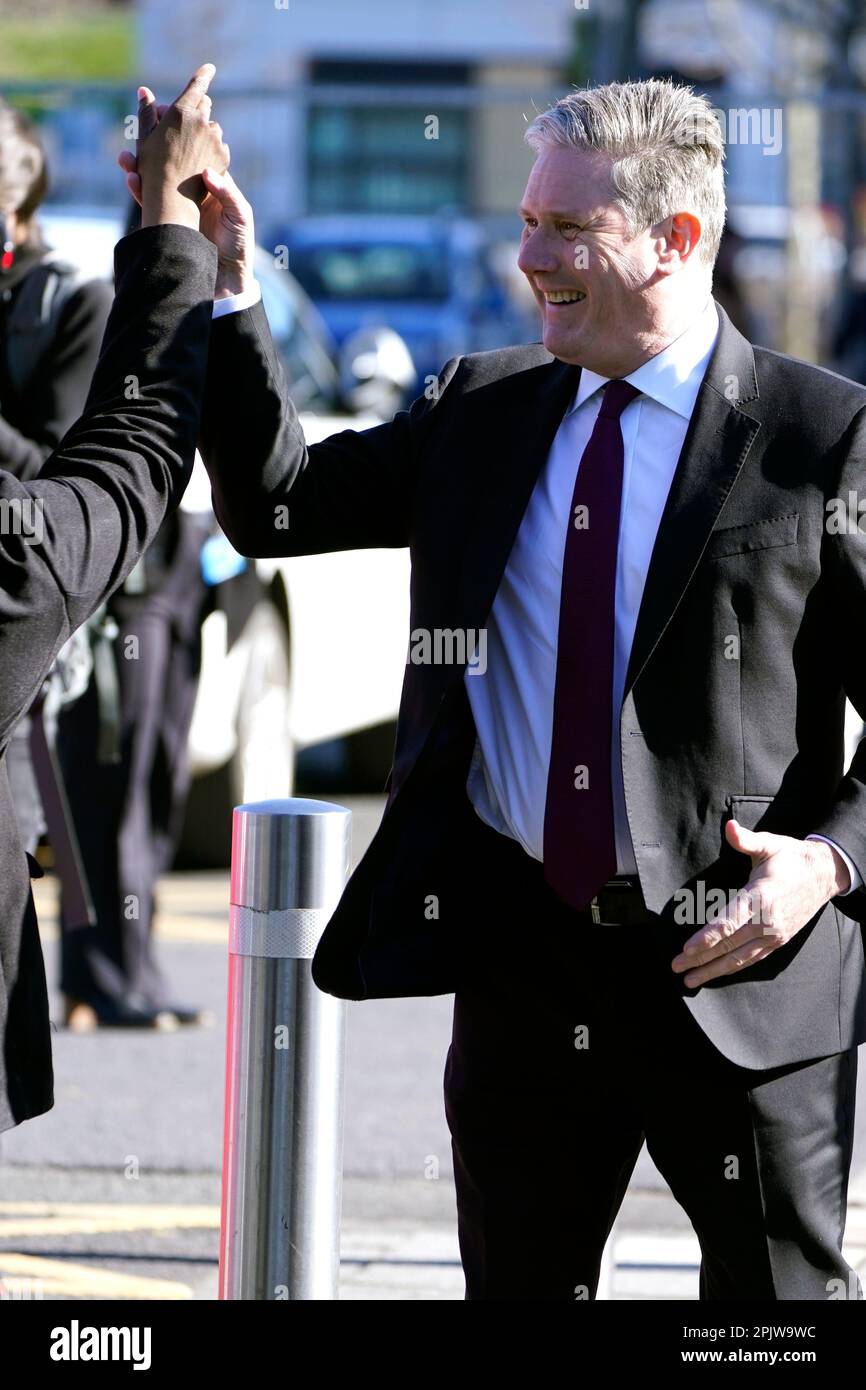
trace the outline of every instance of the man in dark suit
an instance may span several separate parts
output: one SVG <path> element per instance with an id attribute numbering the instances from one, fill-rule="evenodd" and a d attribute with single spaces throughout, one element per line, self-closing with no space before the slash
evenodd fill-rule
<path id="1" fill-rule="evenodd" d="M 139 161 L 144 193 L 142 229 L 119 242 L 115 255 L 117 291 L 85 410 L 31 481 L 0 472 L 0 929 L 0 1132 L 52 1108 L 53 1084 L 46 982 L 25 852 L 16 824 L 4 758 L 13 728 L 33 700 L 57 652 L 71 634 L 121 584 L 155 536 L 168 508 L 177 504 L 190 475 L 198 431 L 217 272 L 217 252 L 199 230 L 199 207 L 206 195 L 199 175 L 211 163 L 221 173 L 229 161 L 219 125 L 211 121 L 208 87 L 215 69 L 205 64 L 157 125 L 153 95 L 141 88 Z"/>
<path id="2" fill-rule="evenodd" d="M 856 500 L 866 481 L 866 391 L 844 378 L 748 343 L 712 298 L 712 271 L 725 217 L 721 130 L 707 102 L 685 88 L 653 80 L 573 92 L 536 120 L 526 136 L 537 155 L 523 199 L 520 262 L 542 310 L 543 343 L 452 359 L 409 410 L 373 430 L 343 432 L 307 448 L 258 304 L 214 324 L 201 436 L 218 517 L 233 544 L 248 557 L 408 544 L 412 555 L 412 627 L 388 800 L 382 824 L 327 926 L 312 962 L 321 989 L 349 999 L 455 992 L 454 1027 L 444 1076 L 467 1299 L 593 1299 L 603 1250 L 643 1141 L 695 1226 L 702 1247 L 701 1298 L 859 1299 L 861 1286 L 840 1253 L 853 1128 L 856 1045 L 866 1037 L 862 924 L 866 921 L 866 743 L 843 776 L 844 695 L 865 715 L 866 540 Z M 229 177 L 207 184 L 225 208 L 221 257 L 250 216 Z M 247 306 L 255 287 L 239 273 Z"/>

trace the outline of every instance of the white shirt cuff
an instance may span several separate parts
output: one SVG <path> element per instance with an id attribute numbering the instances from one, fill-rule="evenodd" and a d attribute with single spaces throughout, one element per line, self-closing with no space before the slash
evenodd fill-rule
<path id="1" fill-rule="evenodd" d="M 259 282 L 255 281 L 248 290 L 235 295 L 230 295 L 214 301 L 212 315 L 213 319 L 251 307 L 261 299 L 261 291 Z"/>
<path id="2" fill-rule="evenodd" d="M 851 882 L 846 894 L 839 894 L 843 896 L 854 891 L 862 886 L 863 881 L 856 867 L 842 848 L 833 840 L 818 834 L 809 834 L 804 838 L 814 840 L 820 840 L 832 846 L 839 854 L 849 871 Z"/>

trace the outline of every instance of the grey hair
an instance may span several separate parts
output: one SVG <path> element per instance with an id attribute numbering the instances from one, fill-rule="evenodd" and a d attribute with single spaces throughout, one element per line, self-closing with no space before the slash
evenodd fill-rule
<path id="1" fill-rule="evenodd" d="M 536 154 L 553 145 L 608 155 L 612 161 L 611 174 L 617 202 L 624 214 L 630 238 L 678 211 L 693 211 L 701 221 L 702 231 L 697 250 L 699 261 L 712 269 L 717 257 L 725 220 L 724 143 L 720 123 L 708 100 L 685 85 L 678 85 L 665 78 L 607 84 L 570 92 L 534 120 L 523 136 Z"/>

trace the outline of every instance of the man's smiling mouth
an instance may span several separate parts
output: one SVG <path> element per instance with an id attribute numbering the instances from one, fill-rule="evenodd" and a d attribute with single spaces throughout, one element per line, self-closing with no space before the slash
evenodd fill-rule
<path id="1" fill-rule="evenodd" d="M 569 304 L 583 301 L 586 297 L 585 293 L 581 291 L 542 291 L 546 303 L 554 305 L 559 304 Z"/>

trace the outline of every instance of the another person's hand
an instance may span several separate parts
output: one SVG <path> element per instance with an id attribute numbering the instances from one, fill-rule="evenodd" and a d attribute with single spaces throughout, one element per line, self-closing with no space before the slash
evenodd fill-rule
<path id="1" fill-rule="evenodd" d="M 201 176 L 203 169 L 209 166 L 222 176 L 228 168 L 231 153 L 223 140 L 221 126 L 210 120 L 211 102 L 206 92 L 216 70 L 212 64 L 204 64 L 195 72 L 184 90 L 173 104 L 159 108 L 153 93 L 146 87 L 139 88 L 139 134 L 135 157 L 125 150 L 117 160 L 128 174 L 128 184 L 135 180 L 135 191 L 142 208 L 142 226 L 174 221 L 199 229 L 201 207 L 209 195 Z"/>
<path id="2" fill-rule="evenodd" d="M 205 166 L 202 171 L 205 195 L 200 207 L 199 229 L 218 249 L 218 270 L 215 291 L 216 299 L 244 292 L 252 285 L 254 277 L 255 235 L 253 210 L 229 173 L 214 166 Z M 129 151 L 122 151 L 118 158 L 119 165 L 126 172 L 128 189 L 138 203 L 142 204 L 142 184 L 136 157 Z M 164 117 L 169 108 L 163 104 L 158 104 L 149 89 L 141 88 L 147 99 L 145 105 L 148 131 Z M 210 97 L 205 97 L 208 116 L 210 112 Z"/>

